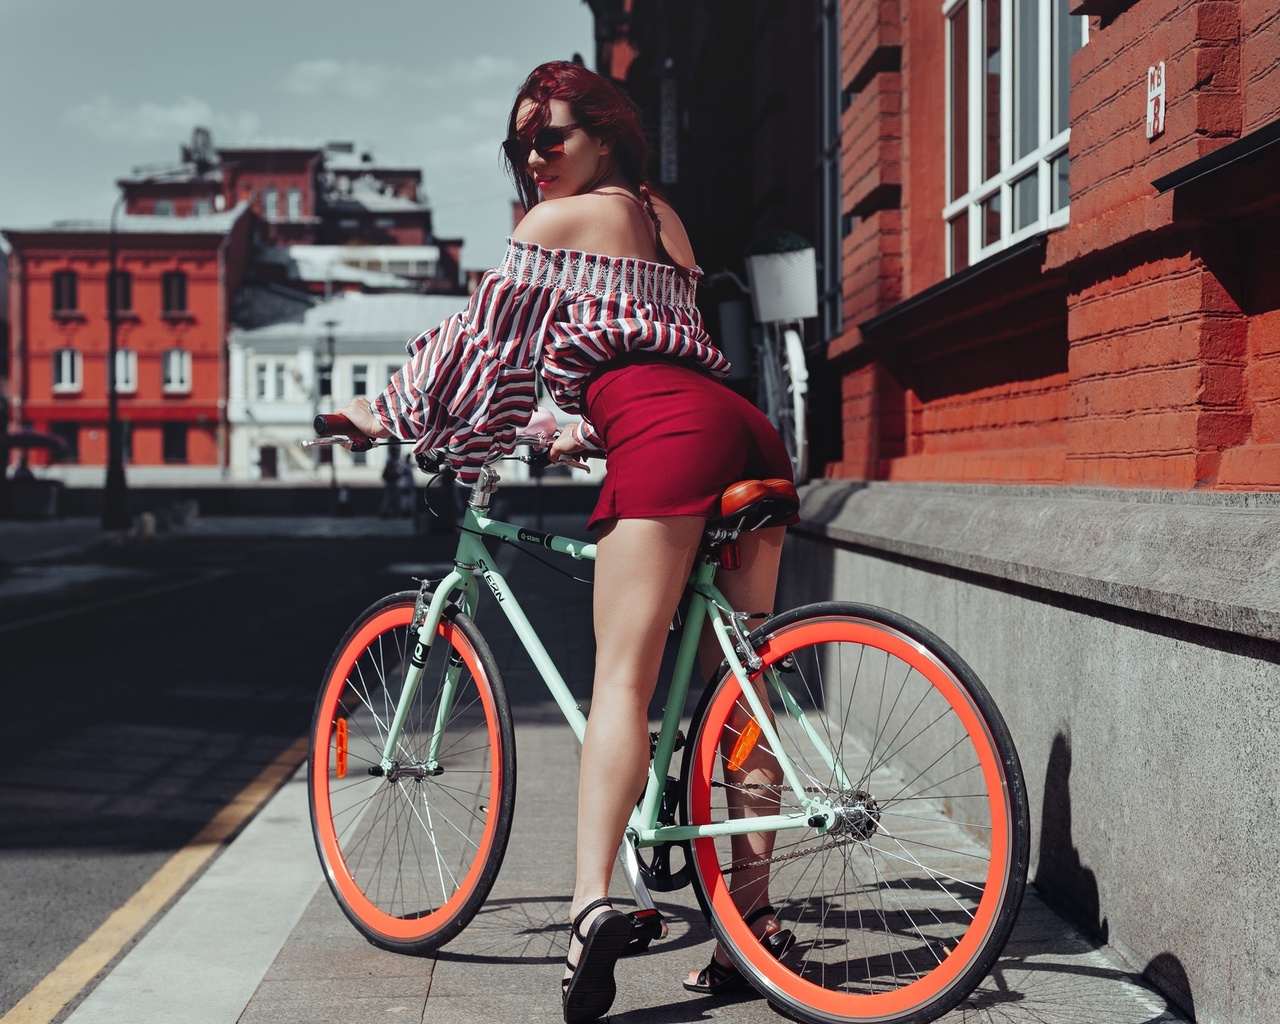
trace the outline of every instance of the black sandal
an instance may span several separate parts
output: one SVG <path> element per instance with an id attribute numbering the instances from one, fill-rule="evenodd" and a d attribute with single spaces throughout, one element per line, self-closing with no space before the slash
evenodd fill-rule
<path id="1" fill-rule="evenodd" d="M 745 979 L 736 967 L 722 964 L 716 960 L 713 952 L 710 962 L 698 975 L 694 982 L 685 981 L 683 985 L 686 990 L 705 995 L 718 995 L 739 990 L 748 986 Z M 793 933 L 786 928 L 758 940 L 775 958 L 780 959 L 794 939 Z M 748 928 L 767 916 L 777 916 L 775 908 L 767 904 L 753 912 L 745 921 Z"/>
<path id="2" fill-rule="evenodd" d="M 562 981 L 562 995 L 563 1013 L 566 1024 L 579 1024 L 600 1018 L 608 1012 L 616 995 L 616 986 L 613 975 L 614 966 L 631 939 L 632 925 L 630 917 L 614 910 L 608 898 L 593 901 L 579 913 L 572 922 L 572 932 L 583 945 L 576 965 L 566 958 L 566 965 L 573 973 Z M 581 924 L 590 913 L 603 905 L 610 909 L 598 916 L 584 936 L 580 929 Z"/>

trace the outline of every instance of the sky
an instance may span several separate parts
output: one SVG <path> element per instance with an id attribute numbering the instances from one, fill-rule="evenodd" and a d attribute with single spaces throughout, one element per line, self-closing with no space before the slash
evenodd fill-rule
<path id="1" fill-rule="evenodd" d="M 280 140 L 310 143 L 347 139 L 382 162 L 421 168 L 437 235 L 464 238 L 463 264 L 470 269 L 494 266 L 501 257 L 514 191 L 499 162 L 499 148 L 515 91 L 534 65 L 579 54 L 593 67 L 593 27 L 590 9 L 583 0 L 313 0 L 221 0 L 216 4 L 170 0 L 0 0 L 0 228 L 21 228 L 81 217 L 106 221 L 116 198 L 115 180 L 140 166 L 175 163 L 196 125 L 210 129 L 215 145 Z"/>

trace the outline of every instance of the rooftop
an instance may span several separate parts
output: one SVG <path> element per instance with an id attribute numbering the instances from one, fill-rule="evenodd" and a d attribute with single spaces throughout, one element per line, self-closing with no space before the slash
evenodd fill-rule
<path id="1" fill-rule="evenodd" d="M 445 296 L 437 295 L 345 293 L 317 304 L 306 310 L 301 322 L 288 322 L 250 329 L 233 329 L 231 341 L 248 346 L 271 344 L 312 344 L 332 333 L 336 341 L 347 343 L 360 342 L 381 346 L 389 342 L 406 343 L 424 330 L 434 326 L 463 308 L 469 297 L 462 295 Z"/>
<path id="2" fill-rule="evenodd" d="M 116 218 L 116 234 L 179 234 L 224 235 L 230 232 L 235 224 L 249 208 L 248 202 L 241 202 L 228 211 L 197 216 L 181 217 L 123 214 Z M 71 219 L 56 221 L 51 224 L 3 229 L 9 234 L 62 233 L 71 234 L 109 234 L 110 222 L 105 219 Z"/>
<path id="3" fill-rule="evenodd" d="M 413 288 L 414 281 L 398 275 L 431 276 L 441 255 L 437 246 L 367 246 L 293 245 L 259 250 L 256 256 L 257 262 L 285 266 L 291 279 L 315 282 L 355 282 L 374 288 Z"/>
<path id="4" fill-rule="evenodd" d="M 352 181 L 348 192 L 330 193 L 326 198 L 327 205 L 336 212 L 363 210 L 375 213 L 413 212 L 427 212 L 430 207 L 415 200 L 396 195 L 388 187 L 371 176 L 365 175 Z"/>

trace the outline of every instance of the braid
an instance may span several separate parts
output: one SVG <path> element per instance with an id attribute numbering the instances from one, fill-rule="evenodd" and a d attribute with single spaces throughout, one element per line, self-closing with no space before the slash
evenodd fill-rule
<path id="1" fill-rule="evenodd" d="M 648 185 L 642 180 L 637 187 L 645 208 L 655 227 L 655 233 L 660 235 L 661 227 L 660 219 L 656 211 Z"/>

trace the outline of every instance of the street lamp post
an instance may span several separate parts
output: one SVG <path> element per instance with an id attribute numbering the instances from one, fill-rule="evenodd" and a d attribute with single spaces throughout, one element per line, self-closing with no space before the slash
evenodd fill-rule
<path id="1" fill-rule="evenodd" d="M 108 322 L 109 329 L 107 378 L 108 384 L 108 463 L 105 482 L 102 528 L 110 530 L 126 529 L 132 524 L 124 467 L 122 425 L 119 418 L 117 380 L 118 281 L 118 244 L 116 220 L 125 196 L 123 192 L 112 209 L 109 232 Z"/>

